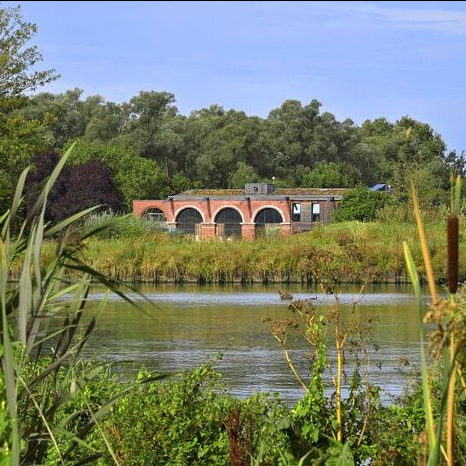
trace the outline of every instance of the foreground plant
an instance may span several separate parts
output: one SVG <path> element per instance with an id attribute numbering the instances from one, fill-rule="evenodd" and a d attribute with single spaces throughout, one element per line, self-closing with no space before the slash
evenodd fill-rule
<path id="1" fill-rule="evenodd" d="M 369 325 L 362 325 L 357 321 L 355 313 L 357 301 L 353 303 L 352 310 L 348 320 L 344 322 L 341 315 L 341 305 L 338 293 L 330 283 L 325 282 L 321 285 L 324 293 L 332 296 L 334 304 L 321 310 L 308 300 L 294 301 L 289 307 L 294 317 L 276 321 L 270 321 L 270 331 L 282 347 L 286 361 L 295 378 L 304 391 L 303 399 L 293 408 L 291 421 L 296 435 L 301 439 L 295 453 L 299 457 L 306 455 L 307 461 L 324 461 L 328 464 L 354 465 L 356 461 L 363 461 L 372 458 L 373 449 L 371 436 L 368 432 L 372 412 L 379 408 L 378 390 L 369 383 L 369 361 L 365 343 L 368 337 Z M 297 329 L 301 329 L 302 336 L 312 349 L 310 373 L 305 375 L 300 374 L 288 346 L 289 334 Z M 343 383 L 345 379 L 349 383 L 347 396 L 343 396 Z M 336 364 L 331 361 L 329 352 L 335 352 Z M 365 378 L 361 373 L 361 366 L 365 364 Z M 349 370 L 352 363 L 353 369 Z"/>
<path id="2" fill-rule="evenodd" d="M 18 214 L 23 202 L 23 191 L 28 171 L 21 173 L 10 210 L 0 217 L 0 303 L 2 324 L 0 330 L 0 435 L 0 465 L 14 466 L 46 463 L 47 450 L 53 447 L 61 465 L 73 457 L 76 447 L 98 423 L 116 398 L 93 408 L 89 405 L 58 421 L 58 414 L 63 407 L 82 393 L 87 384 L 102 371 L 103 367 L 84 367 L 81 362 L 81 352 L 96 323 L 95 316 L 83 323 L 83 317 L 89 306 L 87 299 L 92 280 L 99 282 L 126 299 L 114 283 L 82 262 L 81 253 L 85 240 L 95 234 L 96 230 L 81 234 L 73 226 L 96 208 L 91 208 L 72 216 L 53 226 L 46 224 L 44 217 L 48 194 L 70 154 L 71 147 L 59 161 L 24 221 Z M 58 238 L 53 259 L 44 266 L 41 259 L 43 241 L 49 238 Z M 12 263 L 21 262 L 19 283 L 7 284 Z M 79 273 L 80 279 L 74 283 L 67 282 L 67 274 L 71 271 Z M 79 457 L 79 464 L 85 464 L 96 458 L 95 452 L 87 457 Z"/>
<path id="3" fill-rule="evenodd" d="M 413 184 L 412 190 L 414 205 L 414 212 L 418 229 L 419 237 L 431 298 L 430 310 L 424 319 L 424 309 L 420 282 L 415 263 L 408 245 L 404 242 L 404 250 L 406 262 L 413 285 L 420 316 L 420 344 L 422 384 L 427 435 L 427 453 L 422 461 L 429 466 L 436 466 L 442 463 L 442 457 L 448 466 L 455 466 L 455 420 L 456 372 L 463 381 L 461 362 L 458 357 L 460 351 L 464 346 L 466 342 L 464 331 L 464 318 L 455 299 L 458 287 L 458 269 L 459 217 L 461 193 L 461 181 L 459 176 L 452 191 L 452 201 L 451 212 L 447 220 L 447 234 L 448 244 L 447 259 L 448 289 L 449 295 L 448 299 L 440 299 L 437 293 L 427 241 L 416 191 Z M 440 384 L 439 403 L 437 419 L 434 419 L 434 400 L 431 391 L 432 380 L 428 371 L 424 345 L 425 323 L 434 323 L 437 329 L 431 333 L 429 341 L 433 356 L 443 360 L 443 366 Z"/>

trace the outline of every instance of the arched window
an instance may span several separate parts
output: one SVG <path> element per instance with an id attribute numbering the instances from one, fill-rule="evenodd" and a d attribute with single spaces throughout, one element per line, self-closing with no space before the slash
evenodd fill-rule
<path id="1" fill-rule="evenodd" d="M 163 224 L 161 223 L 166 223 L 167 220 L 165 215 L 162 210 L 155 208 L 150 208 L 145 211 L 143 215 L 143 218 L 145 218 L 153 222 Z"/>
<path id="2" fill-rule="evenodd" d="M 271 231 L 279 230 L 278 225 L 283 222 L 283 218 L 279 211 L 271 208 L 264 208 L 256 215 L 255 220 L 255 224 L 256 234 L 260 234 L 267 233 Z"/>
<path id="3" fill-rule="evenodd" d="M 242 218 L 239 212 L 232 208 L 225 208 L 218 213 L 215 218 L 215 223 L 224 225 L 222 235 L 229 237 L 241 237 L 242 228 L 241 226 Z"/>
<path id="4" fill-rule="evenodd" d="M 186 208 L 181 211 L 178 215 L 176 219 L 177 223 L 177 229 L 182 232 L 186 234 L 190 234 L 195 235 L 196 233 L 196 224 L 200 224 L 203 220 L 201 215 L 196 209 L 190 208 Z"/>

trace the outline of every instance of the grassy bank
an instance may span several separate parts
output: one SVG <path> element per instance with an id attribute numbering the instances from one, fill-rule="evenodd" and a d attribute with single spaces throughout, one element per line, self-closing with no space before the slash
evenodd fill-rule
<path id="1" fill-rule="evenodd" d="M 418 264 L 422 263 L 415 225 L 410 223 L 399 224 L 347 222 L 318 228 L 309 233 L 283 238 L 251 241 L 196 241 L 181 237 L 170 237 L 162 233 L 152 232 L 148 234 L 101 239 L 93 239 L 87 243 L 87 248 L 84 253 L 86 260 L 98 270 L 115 278 L 128 282 L 199 282 L 226 283 L 233 282 L 256 283 L 279 282 L 310 283 L 317 279 L 341 282 L 408 282 L 401 243 L 407 240 Z M 441 281 L 445 279 L 445 254 L 446 250 L 445 227 L 443 222 L 427 224 L 427 235 L 436 277 Z M 466 252 L 462 246 L 466 240 L 460 237 L 460 279 L 466 278 Z M 48 243 L 43 250 L 47 260 L 53 257 L 56 244 Z M 13 279 L 19 277 L 19 268 L 12 267 L 11 275 Z"/>

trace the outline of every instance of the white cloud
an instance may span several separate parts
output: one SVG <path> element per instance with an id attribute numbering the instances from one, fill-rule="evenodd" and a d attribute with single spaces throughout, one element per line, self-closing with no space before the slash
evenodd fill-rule
<path id="1" fill-rule="evenodd" d="M 453 34 L 466 35 L 466 11 L 431 9 L 425 9 L 386 8 L 369 3 L 362 5 L 360 4 L 356 6 L 356 11 L 365 17 L 375 21 L 397 25 L 403 27 L 423 29 Z"/>

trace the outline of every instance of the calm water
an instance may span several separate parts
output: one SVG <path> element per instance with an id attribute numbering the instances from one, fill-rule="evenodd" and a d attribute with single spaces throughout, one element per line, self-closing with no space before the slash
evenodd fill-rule
<path id="1" fill-rule="evenodd" d="M 216 287 L 188 285 L 172 286 L 142 287 L 141 289 L 154 304 L 145 306 L 145 314 L 114 296 L 110 296 L 110 302 L 100 315 L 98 325 L 87 348 L 87 356 L 114 362 L 117 370 L 127 377 L 135 373 L 142 365 L 152 370 L 169 371 L 192 368 L 222 353 L 224 357 L 215 364 L 233 393 L 241 397 L 260 391 L 278 391 L 289 403 L 297 400 L 303 395 L 286 364 L 279 344 L 269 332 L 267 324 L 262 322 L 264 315 L 278 320 L 291 315 L 287 302 L 281 300 L 277 291 L 281 286 L 236 286 Z M 368 346 L 372 370 L 371 380 L 385 390 L 385 399 L 400 393 L 406 385 L 408 375 L 418 364 L 419 342 L 419 320 L 409 286 L 373 286 L 366 293 L 356 308 L 356 316 L 361 323 L 372 320 L 371 342 Z M 324 314 L 332 300 L 311 288 L 292 286 L 288 288 L 296 299 L 317 297 L 317 304 Z M 302 339 L 293 338 L 290 343 L 297 366 L 306 374 L 308 348 Z M 343 316 L 348 317 L 354 300 L 359 299 L 358 288 L 341 286 L 341 297 Z M 96 290 L 90 298 L 97 302 L 104 296 Z"/>

